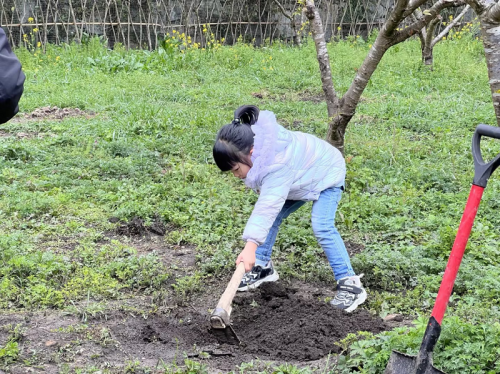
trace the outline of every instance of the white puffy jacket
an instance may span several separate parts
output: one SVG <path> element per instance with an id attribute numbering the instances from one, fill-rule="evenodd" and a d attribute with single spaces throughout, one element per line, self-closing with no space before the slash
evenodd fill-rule
<path id="1" fill-rule="evenodd" d="M 244 241 L 251 241 L 259 245 L 264 243 L 270 229 L 286 200 L 294 200 L 313 201 L 318 199 L 320 193 L 324 190 L 331 187 L 340 187 L 344 185 L 346 171 L 344 159 L 340 151 L 327 142 L 312 135 L 288 130 L 277 123 L 275 115 L 269 111 L 261 111 L 257 123 L 251 127 L 255 135 L 252 159 L 253 165 L 245 180 L 245 184 L 260 195 L 246 226 L 243 235 Z"/>

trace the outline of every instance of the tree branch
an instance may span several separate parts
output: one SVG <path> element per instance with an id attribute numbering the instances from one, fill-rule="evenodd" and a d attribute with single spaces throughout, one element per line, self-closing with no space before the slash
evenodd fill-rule
<path id="1" fill-rule="evenodd" d="M 397 44 L 407 39 L 418 32 L 424 27 L 428 25 L 432 19 L 436 18 L 443 9 L 464 5 L 464 1 L 460 0 L 451 1 L 447 0 L 438 0 L 431 8 L 424 11 L 423 16 L 419 21 L 414 23 L 398 33 L 392 40 L 392 45 Z"/>
<path id="2" fill-rule="evenodd" d="M 293 21 L 293 17 L 292 15 L 287 13 L 283 6 L 278 0 L 273 0 L 280 9 L 283 15 L 291 21 Z"/>
<path id="3" fill-rule="evenodd" d="M 418 10 L 421 6 L 427 2 L 429 0 L 420 0 L 411 2 L 410 3 L 403 14 L 403 19 L 407 17 L 411 14 Z"/>
<path id="4" fill-rule="evenodd" d="M 337 113 L 339 106 L 339 100 L 335 91 L 333 83 L 328 52 L 324 35 L 323 26 L 319 13 L 314 4 L 314 0 L 307 0 L 304 9 L 305 14 L 310 22 L 317 53 L 317 58 L 319 65 L 323 91 L 324 91 L 327 105 L 328 114 L 329 118 L 333 117 Z"/>
<path id="5" fill-rule="evenodd" d="M 493 23 L 500 23 L 500 2 L 498 2 L 492 6 L 487 12 L 487 18 Z"/>
<path id="6" fill-rule="evenodd" d="M 477 15 L 481 15 L 487 8 L 489 3 L 491 3 L 491 0 L 465 0 L 468 5 L 474 10 Z"/>
<path id="7" fill-rule="evenodd" d="M 470 7 L 469 3 L 463 10 L 453 21 L 449 22 L 445 29 L 437 36 L 434 38 L 431 44 L 431 48 L 435 46 L 435 44 L 439 42 L 456 24 L 460 21 L 470 8 Z"/>
<path id="8" fill-rule="evenodd" d="M 432 45 L 433 39 L 434 31 L 437 25 L 442 19 L 441 15 L 438 14 L 435 18 L 430 21 L 427 27 L 426 45 L 430 48 L 433 48 L 433 43 Z"/>
<path id="9" fill-rule="evenodd" d="M 396 3 L 394 9 L 389 16 L 382 28 L 381 32 L 388 36 L 392 34 L 404 18 L 403 15 L 408 4 L 408 0 L 396 0 Z"/>

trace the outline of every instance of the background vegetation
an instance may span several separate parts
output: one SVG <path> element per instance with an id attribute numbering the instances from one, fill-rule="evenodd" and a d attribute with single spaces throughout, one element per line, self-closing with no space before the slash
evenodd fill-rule
<path id="1" fill-rule="evenodd" d="M 79 45 L 45 46 L 46 54 L 36 47 L 17 51 L 27 76 L 21 108 L 26 113 L 43 106 L 74 107 L 97 113 L 93 116 L 39 121 L 16 120 L 0 127 L 0 135 L 26 133 L 29 137 L 3 137 L 0 145 L 0 307 L 7 311 L 52 308 L 72 310 L 73 302 L 84 299 L 102 301 L 161 292 L 172 273 L 157 254 L 139 255 L 134 248 L 115 242 L 102 245 L 103 235 L 118 224 L 109 222 L 110 217 L 129 220 L 136 216 L 148 220 L 159 217 L 173 228 L 164 239 L 172 243 L 189 243 L 197 246 L 198 272 L 178 282 L 172 291 L 193 292 L 207 279 L 229 273 L 242 243 L 239 239 L 256 197 L 231 175 L 221 174 L 211 160 L 211 147 L 217 128 L 231 120 L 233 110 L 243 103 L 274 111 L 280 123 L 289 128 L 325 137 L 327 119 L 313 43 L 299 49 L 277 44 L 256 49 L 249 45 L 222 46 L 215 40 L 203 50 L 179 33 L 171 35 L 157 51 L 126 51 L 118 46 L 111 52 L 96 38 Z M 477 123 L 495 124 L 483 47 L 474 34 L 466 31 L 436 46 L 434 72 L 422 66 L 417 39 L 390 48 L 371 80 L 346 135 L 347 186 L 336 221 L 344 239 L 363 244 L 366 250 L 352 259 L 356 272 L 365 274 L 364 283 L 370 290 L 366 308 L 382 316 L 394 312 L 420 317 L 411 329 L 402 328 L 376 336 L 361 334 L 344 340 L 344 354 L 334 370 L 344 372 L 382 373 L 392 348 L 415 354 L 418 349 L 474 175 L 470 150 L 471 136 Z M 499 200 L 500 178 L 494 174 L 485 193 L 445 320 L 435 359 L 436 365 L 451 373 L 500 373 L 500 335 Z M 333 282 L 333 277 L 310 228 L 309 207 L 304 207 L 285 222 L 276 244 L 275 261 L 282 276 Z M 334 82 L 341 94 L 346 90 L 375 36 L 366 41 L 357 37 L 329 44 Z M 0 352 L 6 366 L 16 358 L 17 342 L 13 339 Z M 485 153 L 491 156 L 498 152 L 495 142 L 484 142 Z M 300 369 L 286 366 L 274 370 L 291 373 Z M 194 372 L 205 370 L 194 364 Z"/>

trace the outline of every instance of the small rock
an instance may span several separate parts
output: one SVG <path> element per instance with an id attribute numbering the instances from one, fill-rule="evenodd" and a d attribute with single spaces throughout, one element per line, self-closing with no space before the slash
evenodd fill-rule
<path id="1" fill-rule="evenodd" d="M 59 343 L 56 341 L 46 341 L 45 344 L 46 347 L 50 347 L 57 346 Z"/>
<path id="2" fill-rule="evenodd" d="M 399 314 L 389 314 L 383 319 L 385 323 L 386 322 L 394 321 L 398 322 L 402 322 L 404 318 L 403 319 L 403 315 Z"/>

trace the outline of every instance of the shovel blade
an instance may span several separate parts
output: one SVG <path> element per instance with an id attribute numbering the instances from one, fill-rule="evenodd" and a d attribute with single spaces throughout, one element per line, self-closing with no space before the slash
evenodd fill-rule
<path id="1" fill-rule="evenodd" d="M 228 325 L 224 328 L 217 328 L 211 327 L 210 331 L 217 339 L 219 343 L 219 344 L 223 344 L 240 345 L 241 341 L 237 335 L 232 327 L 233 326 Z"/>
<path id="2" fill-rule="evenodd" d="M 442 371 L 435 368 L 431 365 L 421 371 L 422 372 L 417 373 L 416 362 L 416 357 L 405 354 L 395 351 L 393 351 L 391 355 L 387 366 L 383 374 L 447 374 Z"/>

